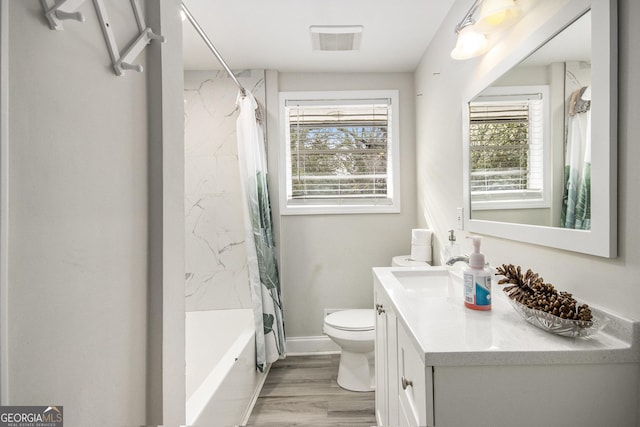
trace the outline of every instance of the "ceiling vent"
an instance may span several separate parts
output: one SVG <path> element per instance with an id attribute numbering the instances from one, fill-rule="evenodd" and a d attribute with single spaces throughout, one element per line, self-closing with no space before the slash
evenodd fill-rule
<path id="1" fill-rule="evenodd" d="M 358 51 L 360 47 L 361 38 L 363 30 L 363 26 L 310 26 L 310 31 L 313 51 L 340 52 Z"/>

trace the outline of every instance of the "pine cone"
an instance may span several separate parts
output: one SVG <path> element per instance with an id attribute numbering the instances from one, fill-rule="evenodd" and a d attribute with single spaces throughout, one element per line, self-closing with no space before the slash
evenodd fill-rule
<path id="1" fill-rule="evenodd" d="M 507 265 L 504 264 L 496 269 L 498 275 L 504 276 L 504 278 L 499 280 L 497 284 L 510 284 L 504 288 L 510 298 L 530 308 L 546 312 L 565 319 L 588 321 L 592 321 L 592 314 L 588 305 L 578 305 L 572 294 L 564 291 L 558 292 L 552 284 L 543 282 L 545 280 L 529 268 L 523 276 L 521 266 L 516 267 L 511 264 Z"/>

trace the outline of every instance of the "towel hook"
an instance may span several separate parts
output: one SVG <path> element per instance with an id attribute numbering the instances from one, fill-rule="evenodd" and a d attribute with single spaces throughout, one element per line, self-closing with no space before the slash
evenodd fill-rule
<path id="1" fill-rule="evenodd" d="M 48 6 L 47 0 L 41 0 L 41 3 L 45 11 L 45 16 L 49 23 L 50 28 L 56 30 L 63 30 L 62 21 L 65 20 L 74 20 L 80 22 L 84 22 L 85 18 L 83 14 L 77 10 L 84 2 L 86 0 L 62 0 L 58 1 L 51 7 Z"/>

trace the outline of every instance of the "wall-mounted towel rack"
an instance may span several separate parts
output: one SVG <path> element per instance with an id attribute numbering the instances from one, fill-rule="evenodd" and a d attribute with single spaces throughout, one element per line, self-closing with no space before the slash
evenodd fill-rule
<path id="1" fill-rule="evenodd" d="M 85 19 L 83 14 L 77 10 L 86 0 L 60 0 L 54 3 L 50 8 L 46 0 L 40 0 L 45 12 L 45 16 L 49 23 L 50 28 L 54 30 L 63 30 L 62 21 L 67 20 L 75 20 L 83 23 Z"/>
<path id="2" fill-rule="evenodd" d="M 92 0 L 95 7 L 115 73 L 119 76 L 124 75 L 126 70 L 143 71 L 143 66 L 133 63 L 144 49 L 152 40 L 165 41 L 164 36 L 154 33 L 151 28 L 146 26 L 143 13 L 137 0 L 130 0 L 138 28 L 139 34 L 128 46 L 121 55 L 116 43 L 111 24 L 103 0 Z M 45 11 L 45 15 L 52 29 L 63 30 L 61 20 L 74 19 L 83 23 L 84 19 L 83 14 L 77 10 L 85 0 L 59 0 L 50 8 L 46 0 L 40 0 Z"/>
<path id="3" fill-rule="evenodd" d="M 153 40 L 158 40 L 163 43 L 166 39 L 161 35 L 156 34 L 145 24 L 144 17 L 137 0 L 130 0 L 140 33 L 138 37 L 133 41 L 129 45 L 122 55 L 120 55 L 107 14 L 106 9 L 102 0 L 93 0 L 101 25 L 107 46 L 116 74 L 120 76 L 124 74 L 125 70 L 132 70 L 142 72 L 144 68 L 140 65 L 134 65 L 133 62 L 146 46 Z"/>

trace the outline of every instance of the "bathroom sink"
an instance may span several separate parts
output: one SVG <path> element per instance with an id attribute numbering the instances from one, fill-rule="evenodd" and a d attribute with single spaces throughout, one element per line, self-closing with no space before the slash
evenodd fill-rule
<path id="1" fill-rule="evenodd" d="M 409 293 L 416 294 L 420 296 L 433 297 L 446 297 L 462 294 L 462 284 L 461 277 L 457 274 L 445 268 L 432 268 L 430 269 L 412 269 L 410 270 L 400 269 L 392 271 L 392 274 L 402 288 Z"/>

